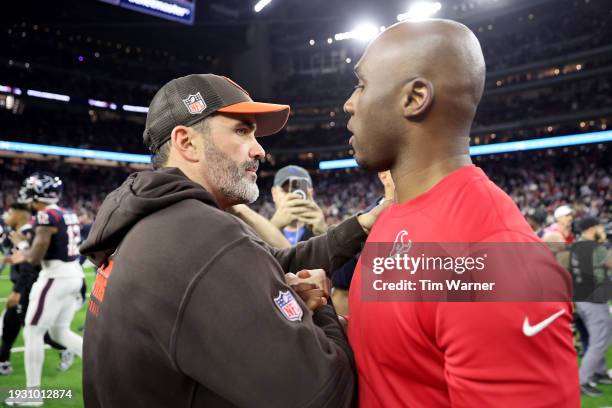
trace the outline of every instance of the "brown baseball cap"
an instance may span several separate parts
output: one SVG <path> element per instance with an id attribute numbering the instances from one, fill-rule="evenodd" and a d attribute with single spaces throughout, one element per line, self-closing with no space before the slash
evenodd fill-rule
<path id="1" fill-rule="evenodd" d="M 279 132 L 286 124 L 291 108 L 287 105 L 254 102 L 245 90 L 229 78 L 212 74 L 193 74 L 171 80 L 164 85 L 156 94 L 150 104 L 143 136 L 144 142 L 151 152 L 155 153 L 160 146 L 169 140 L 173 128 L 178 125 L 189 126 L 198 122 L 216 112 L 246 114 L 255 114 L 257 124 L 256 137 L 267 136 Z"/>

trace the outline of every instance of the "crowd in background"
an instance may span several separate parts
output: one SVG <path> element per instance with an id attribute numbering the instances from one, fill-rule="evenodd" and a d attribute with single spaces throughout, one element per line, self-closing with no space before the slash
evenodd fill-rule
<path id="1" fill-rule="evenodd" d="M 172 78 L 194 72 L 213 72 L 224 74 L 226 69 L 214 55 L 200 55 L 187 59 L 168 50 L 155 50 L 101 40 L 93 36 L 76 34 L 51 27 L 27 25 L 23 23 L 0 32 L 0 37 L 7 45 L 0 53 L 9 63 L 0 65 L 0 85 L 63 93 L 73 97 L 68 104 L 55 102 L 57 110 L 27 102 L 20 113 L 0 108 L 1 139 L 135 153 L 146 153 L 141 141 L 144 114 L 127 114 L 121 110 L 121 104 L 147 106 L 158 87 Z M 547 126 L 568 126 L 556 117 L 612 107 L 612 60 L 609 52 L 593 52 L 599 47 L 608 46 L 612 33 L 611 15 L 604 0 L 590 0 L 588 7 L 564 0 L 557 13 L 510 14 L 494 22 L 471 27 L 482 42 L 488 69 L 487 86 L 473 128 L 487 127 L 498 134 L 506 130 L 506 123 L 536 119 L 551 118 Z M 343 60 L 333 69 L 319 69 L 315 66 L 305 72 L 280 64 L 273 94 L 276 102 L 289 103 L 300 113 L 293 116 L 289 123 L 307 122 L 313 125 L 308 129 L 286 131 L 283 138 L 274 138 L 267 147 L 292 148 L 326 146 L 345 143 L 348 138 L 344 125 L 347 119 L 341 109 L 342 102 L 347 99 L 356 83 L 352 68 L 358 57 L 353 54 L 350 65 Z M 288 56 L 295 54 L 297 60 L 337 50 L 358 51 L 342 43 L 334 43 L 327 48 L 307 47 L 292 49 Z M 89 109 L 88 98 L 117 103 L 117 111 Z M 533 133 L 534 126 L 513 127 L 512 138 L 520 138 L 516 130 Z M 564 59 L 577 52 L 587 55 L 558 63 L 546 62 L 554 58 Z M 331 104 L 335 110 L 333 116 L 316 112 Z M 589 119 L 597 119 L 611 116 L 608 112 Z M 576 127 L 581 119 L 572 119 L 571 125 Z M 304 107 L 315 106 L 310 115 Z M 570 72 L 564 69 L 570 65 L 575 66 Z M 556 67 L 561 70 L 556 74 L 552 73 Z"/>
<path id="2" fill-rule="evenodd" d="M 607 221 L 612 221 L 612 157 L 609 145 L 595 145 L 563 149 L 474 157 L 475 164 L 481 167 L 497 185 L 509 194 L 525 215 L 543 207 L 550 216 L 555 208 L 562 204 L 569 204 L 575 209 L 577 219 L 583 215 L 597 216 Z M 55 161 L 40 162 L 10 159 L 2 159 L 0 169 L 0 204 L 4 209 L 14 200 L 24 176 L 35 171 L 49 171 L 63 178 L 65 187 L 62 205 L 76 209 L 85 208 L 95 212 L 107 194 L 122 183 L 132 169 L 68 165 Z M 375 175 L 355 168 L 329 171 L 313 171 L 312 175 L 315 200 L 324 212 L 327 224 L 332 225 L 366 208 L 382 195 L 383 188 Z M 271 217 L 274 212 L 274 205 L 271 197 L 272 175 L 259 178 L 260 198 L 251 206 L 267 218 Z"/>
<path id="3" fill-rule="evenodd" d="M 71 165 L 57 161 L 38 161 L 15 159 L 6 159 L 0 158 L 0 205 L 1 209 L 7 209 L 10 204 L 16 200 L 19 189 L 24 179 L 32 173 L 44 171 L 58 176 L 62 179 L 64 190 L 60 204 L 64 207 L 76 210 L 83 208 L 96 212 L 106 196 L 123 182 L 129 173 L 127 169 L 110 168 L 93 166 L 81 166 Z"/>

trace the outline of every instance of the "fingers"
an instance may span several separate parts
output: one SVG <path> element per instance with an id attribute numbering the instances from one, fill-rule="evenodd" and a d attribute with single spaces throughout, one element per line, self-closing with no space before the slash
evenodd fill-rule
<path id="1" fill-rule="evenodd" d="M 307 208 L 313 212 L 318 213 L 322 213 L 322 211 L 320 207 L 313 201 L 307 200 L 302 200 L 302 202 L 303 206 Z"/>
<path id="2" fill-rule="evenodd" d="M 296 217 L 299 215 L 301 215 L 309 212 L 310 211 L 306 208 L 301 206 L 296 206 L 298 207 L 289 207 L 284 210 L 290 215 Z"/>
<path id="3" fill-rule="evenodd" d="M 282 205 L 289 205 L 289 203 L 291 203 L 295 201 L 304 201 L 301 196 L 294 193 L 288 193 L 285 197 L 282 203 Z"/>
<path id="4" fill-rule="evenodd" d="M 284 205 L 288 207 L 304 207 L 313 211 L 322 212 L 322 211 L 318 205 L 313 201 L 300 198 L 296 198 L 294 199 L 289 200 L 291 201 L 286 201 L 285 200 Z"/>
<path id="5" fill-rule="evenodd" d="M 309 292 L 307 291 L 318 289 L 318 286 L 314 283 L 305 282 L 301 282 L 299 283 L 295 283 L 291 285 L 295 292 L 299 294 L 303 292 Z"/>
<path id="6" fill-rule="evenodd" d="M 314 270 L 304 270 L 297 272 L 296 277 L 299 281 L 305 283 L 314 284 L 316 288 L 322 290 L 325 296 L 329 296 L 330 292 L 330 282 L 327 276 L 325 271 L 321 269 Z"/>
<path id="7" fill-rule="evenodd" d="M 304 301 L 306 301 L 310 298 L 325 297 L 325 292 L 321 289 L 317 288 L 316 285 L 309 284 L 300 284 L 295 286 L 294 289 L 298 295 L 300 295 Z M 297 290 L 299 289 L 307 287 L 305 286 L 308 285 L 315 286 L 305 290 Z"/>
<path id="8" fill-rule="evenodd" d="M 294 220 L 296 220 L 305 224 L 312 226 L 316 225 L 322 222 L 323 218 L 321 214 L 309 212 L 296 211 L 291 213 L 290 217 Z"/>
<path id="9" fill-rule="evenodd" d="M 291 273 L 286 273 L 285 276 L 285 283 L 290 286 L 292 286 L 300 282 L 298 278 L 295 274 Z"/>
<path id="10" fill-rule="evenodd" d="M 301 198 L 297 198 L 289 201 L 285 201 L 284 206 L 288 208 L 299 207 L 304 207 L 308 208 L 308 201 Z"/>
<path id="11" fill-rule="evenodd" d="M 305 214 L 299 214 L 296 216 L 298 221 L 302 222 L 306 224 L 313 225 L 319 223 L 321 219 L 319 215 L 320 214 L 312 214 L 309 213 Z"/>
<path id="12" fill-rule="evenodd" d="M 306 304 L 310 311 L 314 311 L 319 307 L 327 304 L 327 298 L 329 290 L 327 283 L 326 275 L 324 270 L 318 269 L 316 270 L 303 270 L 299 271 L 295 274 L 286 274 L 286 279 L 288 278 L 297 283 L 290 285 L 293 289 L 302 299 Z"/>
<path id="13" fill-rule="evenodd" d="M 319 307 L 328 303 L 325 294 L 323 290 L 314 288 L 307 290 L 297 290 L 300 288 L 305 288 L 307 285 L 316 286 L 311 284 L 300 284 L 293 287 L 296 292 L 302 299 L 306 304 L 311 311 L 315 311 Z"/>
<path id="14" fill-rule="evenodd" d="M 307 301 L 305 302 L 308 308 L 313 312 L 321 306 L 326 305 L 328 300 L 324 297 L 314 297 L 316 298 L 311 298 Z"/>

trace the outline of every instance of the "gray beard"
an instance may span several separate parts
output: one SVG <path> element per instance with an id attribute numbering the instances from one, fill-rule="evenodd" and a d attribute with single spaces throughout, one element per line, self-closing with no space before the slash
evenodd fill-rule
<path id="1" fill-rule="evenodd" d="M 209 179 L 215 186 L 218 192 L 229 202 L 237 204 L 242 203 L 249 204 L 257 200 L 259 194 L 259 190 L 257 184 L 249 180 L 245 172 L 247 168 L 254 167 L 259 163 L 255 160 L 246 162 L 240 165 L 236 164 L 215 145 L 209 138 L 204 144 L 205 147 L 204 151 L 208 169 Z"/>

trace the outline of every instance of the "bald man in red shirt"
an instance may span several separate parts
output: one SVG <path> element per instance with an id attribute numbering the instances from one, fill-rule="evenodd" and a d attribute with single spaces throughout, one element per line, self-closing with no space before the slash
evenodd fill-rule
<path id="1" fill-rule="evenodd" d="M 469 153 L 469 135 L 472 122 L 484 89 L 485 65 L 480 45 L 472 32 L 461 24 L 446 20 L 428 20 L 423 22 L 403 22 L 389 28 L 370 44 L 355 68 L 359 82 L 344 109 L 351 117 L 348 124 L 356 160 L 361 167 L 373 171 L 390 170 L 396 186 L 397 202 L 381 215 L 369 236 L 368 243 L 393 243 L 401 252 L 417 242 L 501 243 L 540 244 L 510 197 L 489 180 L 482 170 L 472 164 Z M 580 399 L 577 363 L 571 332 L 572 308 L 570 300 L 538 302 L 424 302 L 394 301 L 374 302 L 364 298 L 364 271 L 361 262 L 356 269 L 349 295 L 349 339 L 355 353 L 359 382 L 360 407 L 579 407 Z M 568 274 L 551 266 L 550 270 L 537 270 L 537 274 Z"/>

